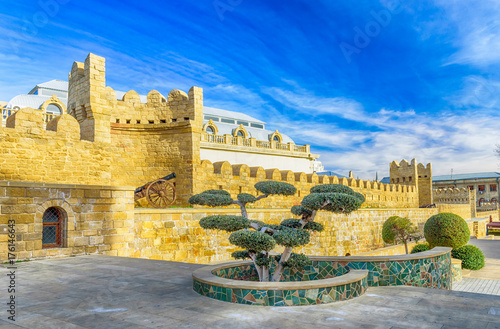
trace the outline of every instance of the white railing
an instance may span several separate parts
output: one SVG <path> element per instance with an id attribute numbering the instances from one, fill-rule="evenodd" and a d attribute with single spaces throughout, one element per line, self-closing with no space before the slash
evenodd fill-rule
<path id="1" fill-rule="evenodd" d="M 298 145 L 294 145 L 294 151 L 297 152 L 306 152 L 307 150 L 306 146 Z"/>
<path id="2" fill-rule="evenodd" d="M 277 142 L 276 145 L 276 149 L 285 150 L 289 150 L 288 144 L 281 143 Z"/>
<path id="3" fill-rule="evenodd" d="M 284 151 L 306 153 L 308 152 L 308 146 L 304 145 L 298 145 L 275 142 L 267 141 L 252 140 L 247 138 L 237 137 L 226 135 L 216 135 L 212 134 L 204 133 L 202 139 L 207 142 L 217 144 L 222 144 L 236 146 L 253 147 L 265 149 L 274 149 Z M 239 140 L 241 141 L 239 144 Z"/>
<path id="4" fill-rule="evenodd" d="M 256 141 L 256 146 L 259 148 L 271 148 L 271 143 L 266 141 Z"/>

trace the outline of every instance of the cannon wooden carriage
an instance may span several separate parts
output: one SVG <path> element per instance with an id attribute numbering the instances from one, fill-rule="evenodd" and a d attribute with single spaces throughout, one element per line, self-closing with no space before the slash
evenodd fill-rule
<path id="1" fill-rule="evenodd" d="M 151 182 L 149 182 L 142 186 L 137 188 L 135 191 L 134 199 L 137 201 L 138 200 L 145 197 L 151 206 L 157 208 L 165 208 L 169 206 L 175 202 L 176 198 L 176 189 L 175 185 L 168 181 L 176 177 L 175 172 L 166 176 Z"/>

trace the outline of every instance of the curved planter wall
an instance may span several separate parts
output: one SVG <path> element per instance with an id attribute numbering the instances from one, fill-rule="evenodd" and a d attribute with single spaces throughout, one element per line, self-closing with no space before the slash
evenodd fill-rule
<path id="1" fill-rule="evenodd" d="M 283 306 L 321 304 L 354 298 L 364 293 L 368 286 L 408 285 L 444 289 L 451 289 L 451 259 L 450 254 L 451 248 L 435 248 L 429 251 L 416 254 L 397 256 L 363 257 L 310 257 L 312 265 L 307 267 L 302 271 L 285 271 L 281 282 L 260 282 L 236 280 L 234 278 L 255 276 L 255 270 L 250 261 L 226 263 L 221 265 L 207 266 L 193 272 L 193 280 L 194 290 L 200 294 L 212 298 L 228 302 L 269 306 Z"/>

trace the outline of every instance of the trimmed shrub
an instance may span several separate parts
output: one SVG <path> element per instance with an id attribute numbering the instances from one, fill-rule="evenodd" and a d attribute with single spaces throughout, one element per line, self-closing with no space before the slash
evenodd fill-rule
<path id="1" fill-rule="evenodd" d="M 364 196 L 362 199 L 357 196 L 343 193 L 314 193 L 310 194 L 303 198 L 302 205 L 310 209 L 315 210 L 324 210 L 329 211 L 335 213 L 341 213 L 348 214 L 358 209 L 364 201 Z"/>
<path id="2" fill-rule="evenodd" d="M 313 263 L 312 262 L 306 255 L 302 254 L 300 254 L 292 253 L 290 257 L 287 261 L 283 263 L 283 266 L 286 267 L 297 269 L 297 270 L 301 271 L 303 270 L 305 266 L 309 266 Z"/>
<path id="3" fill-rule="evenodd" d="M 283 226 L 290 228 L 294 228 L 298 229 L 301 228 L 301 224 L 299 219 L 295 219 L 291 218 L 293 219 L 286 219 L 281 222 L 280 225 Z M 303 229 L 320 232 L 323 231 L 324 227 L 322 224 L 315 222 L 307 222 L 304 227 Z"/>
<path id="4" fill-rule="evenodd" d="M 246 193 L 242 193 L 237 196 L 238 201 L 242 202 L 243 203 L 252 203 L 256 201 L 257 200 L 256 197 L 250 194 Z"/>
<path id="5" fill-rule="evenodd" d="M 463 218 L 455 214 L 449 213 L 442 213 L 430 217 L 425 224 L 424 229 L 425 240 L 428 242 L 431 248 L 437 246 L 450 247 L 454 249 L 466 245 L 470 238 L 470 232 L 467 224 Z"/>
<path id="6" fill-rule="evenodd" d="M 200 226 L 205 229 L 209 229 L 224 230 L 228 232 L 232 232 L 236 231 L 250 227 L 250 221 L 242 216 L 224 215 L 213 215 L 202 218 L 199 222 Z"/>
<path id="7" fill-rule="evenodd" d="M 430 248 L 429 244 L 425 242 L 426 243 L 420 243 L 415 245 L 412 249 L 410 253 L 412 254 L 426 251 L 430 250 Z"/>
<path id="8" fill-rule="evenodd" d="M 274 240 L 279 244 L 286 247 L 295 247 L 307 244 L 309 243 L 310 236 L 309 232 L 303 229 L 296 229 L 284 228 L 276 232 L 273 236 Z"/>
<path id="9" fill-rule="evenodd" d="M 208 193 L 208 191 L 202 193 L 191 196 L 188 201 L 191 204 L 195 204 L 208 206 L 213 207 L 227 206 L 232 204 L 233 201 L 229 194 L 215 193 Z M 212 190 L 210 191 L 224 192 L 228 192 L 220 190 Z"/>
<path id="10" fill-rule="evenodd" d="M 257 231 L 253 231 L 241 230 L 232 233 L 229 238 L 229 242 L 246 250 L 255 252 L 268 251 L 272 250 L 275 246 L 276 242 L 272 237 L 264 233 Z"/>
<path id="11" fill-rule="evenodd" d="M 293 214 L 299 216 L 308 216 L 312 215 L 312 211 L 309 209 L 308 209 L 301 205 L 296 205 L 291 208 L 292 215 Z"/>
<path id="12" fill-rule="evenodd" d="M 453 258 L 460 259 L 462 262 L 462 266 L 464 269 L 477 270 L 481 269 L 485 264 L 484 255 L 482 251 L 478 247 L 471 245 L 466 245 L 456 249 L 453 249 L 451 253 Z"/>
<path id="13" fill-rule="evenodd" d="M 254 185 L 255 188 L 262 193 L 266 195 L 294 195 L 296 192 L 296 188 L 292 185 L 287 183 L 275 181 L 262 181 L 264 182 L 259 182 Z"/>

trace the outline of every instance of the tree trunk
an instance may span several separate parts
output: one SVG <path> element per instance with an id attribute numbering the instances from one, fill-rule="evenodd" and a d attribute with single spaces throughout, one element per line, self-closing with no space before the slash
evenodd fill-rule
<path id="1" fill-rule="evenodd" d="M 408 254 L 408 251 L 407 240 L 404 240 L 404 242 L 406 254 Z"/>
<path id="2" fill-rule="evenodd" d="M 279 262 L 276 268 L 272 277 L 272 281 L 274 282 L 278 282 L 280 281 L 281 275 L 284 270 L 284 268 L 283 263 L 287 261 L 290 257 L 292 249 L 291 247 L 285 247 L 285 248 L 282 254 Z"/>
<path id="3" fill-rule="evenodd" d="M 267 266 L 263 266 L 262 269 L 262 277 L 261 282 L 269 282 L 269 267 Z"/>
<path id="4" fill-rule="evenodd" d="M 253 262 L 257 272 L 259 279 L 259 280 L 261 283 L 263 279 L 262 274 L 263 276 L 263 271 L 262 267 L 257 265 L 256 262 L 256 255 L 252 253 L 249 253 L 249 255 Z"/>

